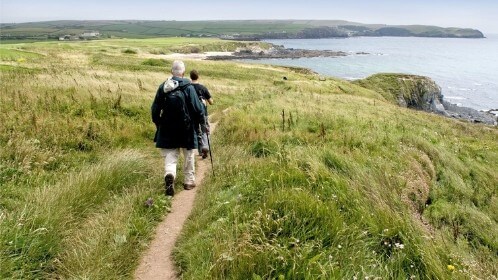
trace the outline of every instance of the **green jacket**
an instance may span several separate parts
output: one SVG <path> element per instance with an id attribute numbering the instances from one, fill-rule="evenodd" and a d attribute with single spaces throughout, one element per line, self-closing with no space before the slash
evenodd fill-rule
<path id="1" fill-rule="evenodd" d="M 193 149 L 197 148 L 196 134 L 199 124 L 204 122 L 204 114 L 202 105 L 197 97 L 196 91 L 188 79 L 176 77 L 172 77 L 161 84 L 158 89 L 151 107 L 152 120 L 155 124 L 157 129 L 154 140 L 157 148 L 162 148 L 169 149 L 180 148 Z M 165 110 L 165 99 L 167 94 L 178 88 L 182 88 L 182 93 L 190 122 L 186 125 L 183 119 L 169 117 Z"/>

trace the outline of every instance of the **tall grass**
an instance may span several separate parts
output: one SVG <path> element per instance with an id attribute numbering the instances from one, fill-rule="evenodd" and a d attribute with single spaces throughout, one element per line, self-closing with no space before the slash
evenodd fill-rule
<path id="1" fill-rule="evenodd" d="M 151 207 L 146 210 L 143 203 L 147 197 L 155 197 L 158 205 L 166 208 L 166 200 L 159 199 L 154 185 L 159 183 L 151 177 L 152 171 L 143 156 L 133 150 L 112 155 L 104 162 L 90 166 L 79 173 L 72 174 L 53 185 L 45 185 L 31 193 L 26 199 L 26 203 L 21 211 L 8 214 L 1 224 L 2 264 L 2 278 L 35 278 L 42 277 L 85 278 L 102 277 L 108 273 L 108 277 L 117 279 L 130 274 L 131 266 L 122 264 L 136 261 L 141 243 L 149 234 L 149 228 L 160 217 L 163 208 Z"/>
<path id="2" fill-rule="evenodd" d="M 56 44 L 2 45 L 1 61 L 10 67 L 1 71 L 0 128 L 0 279 L 76 278 L 95 279 L 116 279 L 129 278 L 157 223 L 171 204 L 162 194 L 161 166 L 159 157 L 152 156 L 153 129 L 149 120 L 149 104 L 158 82 L 152 77 L 128 71 L 110 71 L 108 66 L 94 67 L 87 54 L 68 48 L 61 48 Z M 143 203 L 150 197 L 152 201 L 149 207 Z"/>
<path id="3" fill-rule="evenodd" d="M 498 132 L 495 128 L 477 126 L 393 106 L 382 97 L 363 89 L 350 86 L 351 91 L 348 95 L 334 89 L 346 87 L 339 81 L 329 81 L 318 84 L 303 77 L 296 81 L 282 84 L 288 89 L 279 94 L 279 85 L 269 88 L 263 82 L 251 92 L 234 98 L 257 96 L 262 99 L 237 105 L 222 118 L 215 137 L 214 147 L 218 146 L 217 177 L 212 179 L 202 191 L 197 210 L 184 233 L 175 254 L 185 279 L 361 279 L 365 278 L 400 279 L 494 278 L 497 272 L 496 260 L 497 206 L 488 204 L 495 200 L 498 181 L 494 166 L 498 166 Z M 269 75 L 271 83 L 278 77 Z M 287 113 L 282 121 L 282 109 Z"/>

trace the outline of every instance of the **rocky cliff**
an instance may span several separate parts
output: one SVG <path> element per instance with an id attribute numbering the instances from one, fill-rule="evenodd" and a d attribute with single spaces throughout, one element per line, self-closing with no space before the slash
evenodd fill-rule
<path id="1" fill-rule="evenodd" d="M 478 111 L 472 108 L 460 107 L 445 101 L 441 92 L 441 87 L 436 84 L 432 79 L 422 76 L 402 74 L 386 74 L 382 73 L 373 75 L 365 79 L 354 81 L 354 83 L 366 88 L 374 90 L 382 94 L 388 100 L 401 106 L 405 107 L 439 114 L 450 117 L 467 120 L 472 122 L 483 123 L 491 125 L 497 125 L 497 118 L 493 114 Z"/>

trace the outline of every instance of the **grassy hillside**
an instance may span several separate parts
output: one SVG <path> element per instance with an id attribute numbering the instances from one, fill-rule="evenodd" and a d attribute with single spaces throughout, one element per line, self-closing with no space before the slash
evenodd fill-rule
<path id="1" fill-rule="evenodd" d="M 325 81 L 301 69 L 241 64 L 233 62 L 187 61 L 187 69 L 199 68 L 204 83 L 212 91 L 216 103 L 210 111 L 219 123 L 213 142 L 216 177 L 209 177 L 200 192 L 196 207 L 177 247 L 175 257 L 185 279 L 340 279 L 344 278 L 421 279 L 493 279 L 498 273 L 498 197 L 498 132 L 496 128 L 469 124 L 395 106 L 384 95 L 348 82 L 329 78 Z M 155 39 L 151 40 L 113 40 L 65 44 L 53 43 L 1 45 L 0 150 L 0 278 L 35 279 L 42 278 L 129 279 L 154 227 L 171 204 L 162 194 L 162 160 L 152 146 L 153 126 L 150 121 L 149 107 L 157 86 L 167 75 L 170 62 L 151 56 L 175 51 L 231 50 L 241 43 L 214 40 Z M 154 205 L 148 208 L 144 203 L 150 197 Z"/>
<path id="2" fill-rule="evenodd" d="M 147 21 L 129 20 L 115 21 L 109 20 L 107 21 L 55 21 L 12 24 L 6 23 L 0 24 L 2 40 L 57 40 L 60 36 L 69 35 L 78 35 L 90 30 L 99 31 L 102 38 L 132 38 L 181 37 L 211 37 L 234 36 L 238 38 L 314 38 L 360 36 L 402 36 L 474 38 L 482 38 L 483 34 L 478 30 L 467 28 L 445 28 L 434 26 L 417 25 L 407 26 L 398 26 L 378 24 L 366 24 L 336 20 L 257 20 L 193 21 Z"/>
<path id="3" fill-rule="evenodd" d="M 72 34 L 80 34 L 87 30 L 98 30 L 105 37 L 140 38 L 170 37 L 175 36 L 208 36 L 217 37 L 223 34 L 248 34 L 263 33 L 271 30 L 295 33 L 311 25 L 303 23 L 295 23 L 292 21 L 55 21 L 51 22 L 41 22 L 14 24 L 2 24 L 2 32 L 5 40 L 9 37 L 18 37 L 56 39 L 61 35 Z"/>
<path id="4" fill-rule="evenodd" d="M 237 90 L 238 97 L 248 94 L 254 99 L 249 103 L 240 103 L 223 117 L 214 142 L 218 159 L 217 174 L 202 191 L 196 211 L 176 251 L 176 257 L 187 279 L 359 279 L 379 277 L 383 279 L 464 279 L 473 278 L 492 279 L 497 275 L 498 229 L 497 205 L 498 177 L 495 169 L 498 164 L 498 131 L 494 128 L 475 126 L 392 105 L 377 93 L 340 81 L 320 82 L 317 77 L 292 74 L 288 81 L 281 81 L 282 73 L 266 73 L 256 88 Z M 286 115 L 282 123 L 282 109 Z"/>

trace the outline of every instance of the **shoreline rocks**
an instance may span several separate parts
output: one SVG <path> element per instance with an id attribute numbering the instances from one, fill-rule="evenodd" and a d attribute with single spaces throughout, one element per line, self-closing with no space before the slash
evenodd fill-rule
<path id="1" fill-rule="evenodd" d="M 461 107 L 444 100 L 443 99 L 442 104 L 444 107 L 444 111 L 440 112 L 436 112 L 446 116 L 459 119 L 463 119 L 471 122 L 478 123 L 482 123 L 495 126 L 498 125 L 498 116 L 494 115 L 491 110 L 487 111 L 479 111 L 471 108 L 465 107 Z"/>
<path id="2" fill-rule="evenodd" d="M 280 59 L 287 58 L 296 59 L 300 58 L 323 57 L 336 57 L 345 56 L 349 54 L 341 51 L 321 50 L 311 50 L 301 49 L 285 48 L 282 46 L 274 46 L 267 50 L 256 48 L 251 48 L 239 49 L 230 55 L 220 56 L 207 56 L 206 60 L 231 60 L 248 59 L 252 60 L 265 59 Z M 367 54 L 362 52 L 361 54 Z"/>

